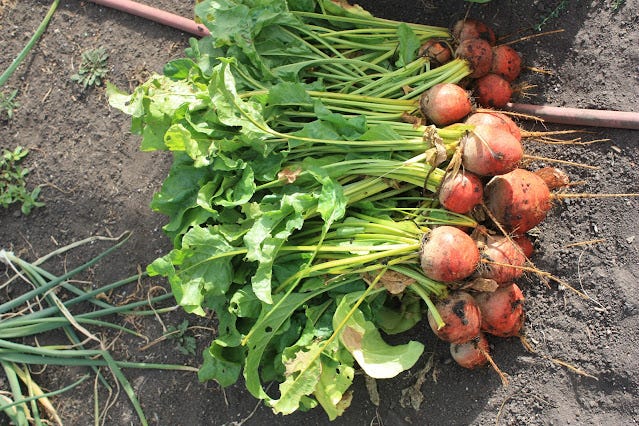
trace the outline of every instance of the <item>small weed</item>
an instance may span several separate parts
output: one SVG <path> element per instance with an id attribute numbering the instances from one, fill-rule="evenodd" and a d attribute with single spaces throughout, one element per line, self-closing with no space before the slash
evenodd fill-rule
<path id="1" fill-rule="evenodd" d="M 4 111 L 8 119 L 11 120 L 13 117 L 14 110 L 19 107 L 19 103 L 14 100 L 17 95 L 18 91 L 17 89 L 7 95 L 5 92 L 0 92 L 0 115 Z"/>
<path id="2" fill-rule="evenodd" d="M 625 4 L 625 0 L 612 0 L 612 7 L 613 11 L 617 11 L 618 10 Z"/>
<path id="3" fill-rule="evenodd" d="M 0 161 L 0 205 L 5 208 L 14 203 L 18 202 L 22 203 L 21 210 L 23 214 L 28 215 L 34 207 L 43 207 L 44 203 L 36 201 L 41 189 L 39 186 L 30 192 L 26 189 L 26 176 L 29 172 L 29 169 L 20 167 L 20 163 L 28 153 L 28 150 L 19 146 L 13 151 L 4 149 Z"/>
<path id="4" fill-rule="evenodd" d="M 108 71 L 107 63 L 108 55 L 106 51 L 103 47 L 86 51 L 82 53 L 82 59 L 78 73 L 72 76 L 71 80 L 79 83 L 86 89 L 94 85 L 98 86 L 102 84 L 103 79 L 106 75 Z"/>
<path id="5" fill-rule="evenodd" d="M 558 18 L 561 14 L 568 6 L 568 0 L 561 0 L 553 10 L 547 15 L 542 18 L 533 28 L 538 32 L 542 30 L 542 27 L 549 23 L 551 21 Z"/>
<path id="6" fill-rule="evenodd" d="M 185 355 L 195 355 L 196 347 L 196 340 L 194 336 L 187 335 L 189 324 L 188 320 L 183 320 L 177 327 L 173 326 L 167 327 L 167 333 L 164 335 L 169 339 L 176 341 L 176 346 L 179 352 Z"/>

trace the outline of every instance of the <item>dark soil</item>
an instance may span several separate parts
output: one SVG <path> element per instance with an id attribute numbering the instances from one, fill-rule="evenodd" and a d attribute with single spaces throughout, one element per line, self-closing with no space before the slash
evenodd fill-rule
<path id="1" fill-rule="evenodd" d="M 390 381 L 378 381 L 379 407 L 372 403 L 362 375 L 356 377 L 352 407 L 334 424 L 377 425 L 427 424 L 436 425 L 538 424 L 543 425 L 631 425 L 639 420 L 639 287 L 639 198 L 558 200 L 548 219 L 535 230 L 536 265 L 590 296 L 588 301 L 554 282 L 548 288 L 533 275 L 521 281 L 527 301 L 526 337 L 537 353 L 528 352 L 517 339 L 490 339 L 495 361 L 508 377 L 507 388 L 491 368 L 467 371 L 453 364 L 447 348 L 422 327 L 428 353 L 414 370 Z M 127 230 L 134 232 L 128 243 L 91 271 L 89 278 L 96 287 L 128 276 L 171 249 L 160 228 L 166 220 L 148 208 L 153 193 L 158 190 L 172 161 L 169 154 L 139 152 L 139 137 L 129 134 L 129 118 L 109 107 L 102 88 L 85 90 L 69 79 L 77 71 L 82 51 L 104 46 L 109 54 L 109 80 L 122 89 L 131 89 L 151 72 L 160 72 L 164 63 L 181 56 L 190 36 L 170 28 L 87 2 L 63 1 L 39 43 L 3 90 L 19 90 L 14 119 L 0 118 L 0 148 L 26 147 L 31 150 L 25 165 L 30 168 L 29 186 L 44 185 L 40 198 L 47 205 L 24 217 L 16 206 L 0 210 L 0 246 L 30 261 L 61 246 L 95 235 L 118 235 Z M 534 85 L 524 102 L 560 106 L 639 111 L 639 0 L 495 0 L 485 5 L 472 5 L 469 15 L 489 21 L 501 35 L 531 34 L 530 28 L 542 23 L 542 31 L 564 30 L 560 32 L 515 43 L 529 67 L 549 71 L 545 74 L 527 69 L 520 80 Z M 286 424 L 328 424 L 321 409 L 286 417 L 276 416 L 244 390 L 242 382 L 224 390 L 214 383 L 199 383 L 194 373 L 127 370 L 150 422 L 157 425 Z M 586 181 L 570 192 L 605 193 L 639 193 L 638 131 L 590 128 L 581 140 L 610 139 L 589 145 L 548 145 L 530 139 L 525 146 L 528 154 L 599 166 L 598 170 L 565 166 L 573 181 Z M 0 0 L 0 70 L 6 69 L 46 14 L 50 1 L 26 0 L 15 2 Z M 446 26 L 465 15 L 470 3 L 459 1 L 366 0 L 359 3 L 379 16 Z M 174 340 L 163 341 L 142 352 L 143 340 L 118 337 L 113 348 L 115 358 L 198 366 L 201 357 L 181 355 Z M 93 424 L 93 383 L 87 383 L 53 400 L 66 426 Z M 35 377 L 44 388 L 54 390 L 73 382 L 83 371 L 50 367 Z M 420 389 L 424 398 L 418 411 L 402 401 L 401 390 L 413 385 L 431 353 L 433 364 Z M 54 270 L 78 265 L 109 246 L 98 242 L 49 263 Z M 105 424 L 114 425 L 139 424 L 127 398 L 120 395 Z M 213 327 L 215 323 L 176 311 L 162 317 L 163 323 L 176 325 L 186 318 L 194 325 Z M 139 330 L 153 340 L 163 335 L 162 323 L 151 317 L 135 323 Z M 148 3 L 191 18 L 192 3 L 160 0 Z M 211 340 L 211 331 L 193 330 L 201 351 Z M 528 129 L 545 130 L 541 124 L 521 122 Z M 168 287 L 163 281 L 148 281 L 144 284 Z M 7 383 L 0 375 L 0 391 L 7 391 Z M 11 296 L 3 289 L 0 300 Z M 579 369 L 575 371 L 550 358 Z M 568 128 L 548 125 L 549 130 Z"/>

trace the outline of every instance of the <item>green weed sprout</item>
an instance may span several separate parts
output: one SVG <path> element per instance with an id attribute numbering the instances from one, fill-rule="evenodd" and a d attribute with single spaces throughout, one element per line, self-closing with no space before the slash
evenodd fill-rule
<path id="1" fill-rule="evenodd" d="M 28 149 L 18 146 L 13 151 L 4 149 L 0 158 L 0 206 L 6 208 L 10 205 L 17 202 L 21 203 L 21 210 L 23 214 L 27 215 L 31 212 L 33 208 L 44 206 L 44 203 L 36 201 L 42 187 L 38 186 L 29 192 L 26 187 L 26 177 L 29 172 L 29 169 L 22 167 L 20 163 L 28 153 Z"/>
<path id="2" fill-rule="evenodd" d="M 96 49 L 88 50 L 82 53 L 82 60 L 78 72 L 71 77 L 71 80 L 77 82 L 82 85 L 84 89 L 94 86 L 98 86 L 102 84 L 102 82 L 108 71 L 107 61 L 108 55 L 105 48 L 101 47 Z"/>
<path id="3" fill-rule="evenodd" d="M 17 89 L 12 92 L 8 94 L 4 93 L 5 92 L 0 92 L 0 112 L 5 111 L 8 119 L 11 120 L 13 117 L 13 113 L 16 108 L 19 107 L 19 103 L 14 100 L 17 95 L 18 91 Z"/>

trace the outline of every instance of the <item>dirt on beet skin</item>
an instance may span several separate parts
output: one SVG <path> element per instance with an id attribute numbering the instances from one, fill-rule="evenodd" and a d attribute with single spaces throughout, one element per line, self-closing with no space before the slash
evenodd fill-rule
<path id="1" fill-rule="evenodd" d="M 557 278 L 545 281 L 530 272 L 518 281 L 526 300 L 525 340 L 535 351 L 530 353 L 518 338 L 488 338 L 493 359 L 509 380 L 506 387 L 491 367 L 467 371 L 453 363 L 447 344 L 436 339 L 424 320 L 408 337 L 421 339 L 428 349 L 412 370 L 394 379 L 377 381 L 378 400 L 361 374 L 356 375 L 352 405 L 334 425 L 631 425 L 639 420 L 639 286 L 639 198 L 557 199 L 546 220 L 532 231 L 536 251 L 532 258 L 537 267 Z M 183 56 L 190 35 L 165 26 L 87 2 L 62 1 L 40 41 L 2 90 L 18 92 L 13 119 L 0 114 L 0 147 L 10 149 L 20 145 L 31 150 L 24 165 L 31 169 L 28 186 L 42 185 L 40 200 L 47 204 L 25 217 L 16 205 L 0 209 L 0 247 L 31 261 L 67 244 L 95 235 L 117 235 L 132 230 L 130 241 L 81 277 L 93 286 L 103 285 L 134 274 L 172 247 L 161 229 L 167 219 L 151 211 L 148 204 L 168 173 L 171 154 L 139 152 L 140 137 L 129 133 L 130 118 L 108 106 L 103 86 L 84 90 L 72 80 L 85 50 L 104 47 L 109 55 L 107 80 L 129 91 L 170 60 Z M 500 42 L 535 35 L 509 45 L 522 54 L 524 68 L 515 98 L 518 102 L 587 108 L 639 111 L 639 53 L 631 47 L 639 45 L 639 0 L 603 0 L 586 2 L 573 0 L 494 0 L 483 5 L 458 0 L 448 1 L 361 0 L 358 4 L 381 17 L 449 27 L 467 14 L 492 24 Z M 249 394 L 241 381 L 225 390 L 215 383 L 200 383 L 194 373 L 127 369 L 126 373 L 152 425 L 197 425 L 328 424 L 328 419 L 320 409 L 279 417 Z M 558 144 L 555 140 L 532 137 L 523 142 L 527 167 L 559 166 L 577 183 L 564 192 L 595 193 L 638 193 L 639 185 L 638 131 L 603 128 L 579 128 L 573 144 Z M 199 366 L 202 352 L 214 337 L 215 322 L 210 318 L 193 317 L 177 309 L 158 318 L 150 316 L 128 323 L 149 340 L 110 333 L 104 335 L 116 359 Z M 0 70 L 5 70 L 27 42 L 48 10 L 51 1 L 26 0 L 20 1 L 0 0 Z M 93 380 L 51 399 L 66 426 L 93 424 Z M 41 386 L 50 391 L 65 387 L 86 373 L 85 369 L 48 366 L 31 372 Z M 165 327 L 186 321 L 201 328 L 189 331 L 197 343 L 196 356 L 181 354 L 175 340 L 168 339 L 143 348 L 164 334 Z M 56 273 L 77 266 L 110 245 L 99 241 L 48 261 L 47 266 Z M 120 392 L 104 423 L 108 425 L 140 424 L 124 392 Z M 164 280 L 146 280 L 110 296 L 115 300 L 145 296 L 147 290 L 171 291 Z M 193 3 L 158 0 L 147 4 L 192 18 Z M 520 120 L 520 125 L 530 131 L 567 130 L 573 127 Z M 21 290 L 1 287 L 0 301 Z M 0 393 L 10 389 L 6 378 L 0 374 Z M 102 389 L 100 405 L 109 397 Z M 572 163 L 558 165 L 550 158 Z M 0 413 L 0 425 L 9 421 Z M 582 298 L 570 286 L 590 298 Z"/>

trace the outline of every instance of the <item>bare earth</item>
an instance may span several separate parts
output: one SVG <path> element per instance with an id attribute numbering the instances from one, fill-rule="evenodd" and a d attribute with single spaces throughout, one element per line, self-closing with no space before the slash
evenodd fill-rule
<path id="1" fill-rule="evenodd" d="M 510 385 L 505 388 L 492 368 L 469 372 L 453 364 L 446 346 L 421 327 L 428 352 L 413 370 L 389 381 L 378 381 L 379 407 L 372 403 L 362 374 L 355 379 L 353 405 L 333 424 L 356 425 L 515 425 L 630 425 L 639 423 L 639 198 L 571 200 L 556 204 L 549 218 L 536 231 L 535 264 L 591 296 L 585 301 L 565 288 L 544 285 L 533 274 L 521 281 L 527 300 L 526 336 L 538 353 L 528 352 L 517 339 L 490 340 L 495 361 L 508 376 Z M 11 121 L 0 117 L 0 148 L 23 146 L 32 150 L 25 165 L 32 169 L 29 185 L 44 185 L 40 199 L 47 205 L 24 217 L 16 206 L 0 210 L 0 248 L 11 250 L 30 261 L 59 247 L 92 235 L 118 235 L 127 230 L 134 232 L 128 244 L 94 268 L 88 278 L 96 287 L 131 275 L 171 248 L 161 229 L 165 219 L 149 209 L 152 194 L 159 189 L 171 162 L 170 154 L 138 152 L 139 137 L 129 134 L 129 118 L 109 107 L 102 87 L 84 91 L 69 78 L 77 71 L 82 51 L 104 46 L 110 55 L 108 80 L 128 91 L 168 61 L 180 57 L 188 42 L 188 34 L 87 2 L 62 1 L 42 39 L 4 89 L 18 89 L 20 107 Z M 515 43 L 527 66 L 551 72 L 525 71 L 521 79 L 533 85 L 528 103 L 587 108 L 639 111 L 639 0 L 616 2 L 612 0 L 494 0 L 486 5 L 473 5 L 469 15 L 489 21 L 501 35 L 513 35 L 543 22 L 542 31 L 564 29 L 558 33 Z M 224 390 L 214 383 L 199 383 L 194 373 L 126 370 L 152 425 L 182 425 L 263 424 L 328 424 L 322 410 L 282 417 L 257 402 L 240 383 Z M 581 140 L 610 139 L 590 145 L 550 145 L 531 140 L 525 142 L 526 153 L 599 166 L 597 170 L 565 166 L 573 181 L 586 181 L 569 191 L 593 193 L 639 193 L 639 131 L 590 128 Z M 0 70 L 6 69 L 45 15 L 51 1 L 5 2 L 0 23 Z M 366 0 L 359 3 L 378 16 L 445 26 L 464 16 L 469 3 L 461 1 Z M 195 357 L 179 354 L 174 341 L 164 341 L 142 352 L 143 340 L 108 335 L 117 359 L 199 365 L 200 353 L 212 339 L 210 330 L 193 330 L 200 349 Z M 92 382 L 53 399 L 66 425 L 93 424 Z M 49 367 L 36 378 L 50 391 L 74 382 L 84 371 Z M 424 398 L 418 411 L 402 400 L 401 390 L 413 385 L 431 353 L 433 365 L 420 388 Z M 99 242 L 49 263 L 53 270 L 76 266 L 108 246 Z M 127 398 L 121 395 L 109 414 L 108 425 L 139 424 Z M 146 3 L 192 18 L 192 3 L 161 0 Z M 162 325 L 155 317 L 137 321 L 135 326 L 152 340 L 162 336 Z M 178 310 L 163 317 L 164 324 L 177 324 L 188 316 Z M 188 317 L 191 325 L 215 327 L 213 320 Z M 527 129 L 544 130 L 541 124 L 520 122 Z M 581 374 L 549 359 L 556 358 L 580 370 Z M 9 386 L 0 375 L 0 392 Z M 168 287 L 163 281 L 143 283 Z M 12 297 L 3 289 L 0 299 Z M 572 245 L 596 239 L 597 243 Z M 0 425 L 9 421 L 0 414 Z M 549 125 L 549 129 L 569 128 Z"/>

